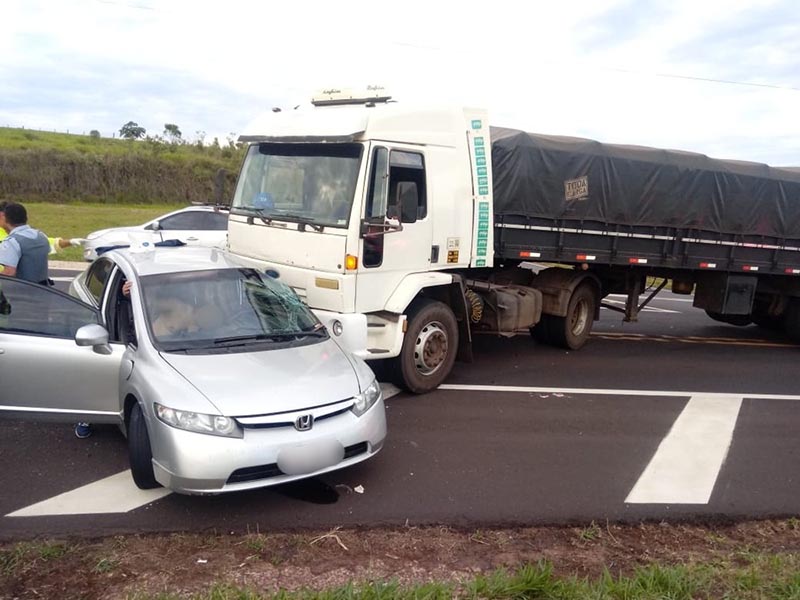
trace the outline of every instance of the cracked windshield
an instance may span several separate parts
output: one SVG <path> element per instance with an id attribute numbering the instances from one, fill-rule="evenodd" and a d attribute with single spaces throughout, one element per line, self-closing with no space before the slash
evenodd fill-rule
<path id="1" fill-rule="evenodd" d="M 222 346 L 250 341 L 287 341 L 313 336 L 324 331 L 315 316 L 302 303 L 291 289 L 252 269 L 224 269 L 142 277 L 144 303 L 154 340 L 167 351 Z"/>
<path id="2" fill-rule="evenodd" d="M 347 227 L 354 195 L 362 148 L 360 144 L 276 144 L 262 143 L 249 149 L 233 203 L 233 210 L 248 214 L 254 214 L 264 219 L 273 219 L 303 223 L 318 227 Z"/>

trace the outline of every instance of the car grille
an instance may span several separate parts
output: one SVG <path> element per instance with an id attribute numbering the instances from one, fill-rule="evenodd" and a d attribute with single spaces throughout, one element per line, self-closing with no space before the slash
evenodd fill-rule
<path id="1" fill-rule="evenodd" d="M 295 425 L 294 421 L 283 421 L 267 423 L 244 423 L 238 420 L 240 426 L 246 429 L 264 429 L 273 428 L 292 427 Z M 314 423 L 318 423 L 323 421 L 340 415 L 350 410 L 352 404 L 351 404 L 337 411 L 330 413 L 314 417 Z"/>
<path id="2" fill-rule="evenodd" d="M 240 483 L 270 478 L 284 475 L 276 463 L 262 465 L 237 469 L 230 475 L 226 483 L 229 484 Z M 344 460 L 354 457 L 367 452 L 368 448 L 367 442 L 363 442 L 346 447 L 344 453 Z"/>

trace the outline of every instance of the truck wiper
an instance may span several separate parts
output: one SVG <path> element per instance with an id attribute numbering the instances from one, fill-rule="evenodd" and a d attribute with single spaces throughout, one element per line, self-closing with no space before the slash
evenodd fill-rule
<path id="1" fill-rule="evenodd" d="M 314 223 L 315 219 L 308 217 L 300 215 L 289 213 L 285 213 L 281 212 L 273 216 L 273 218 L 287 218 L 292 220 L 296 222 L 300 225 L 307 226 L 318 232 L 322 232 L 325 226 Z"/>
<path id="2" fill-rule="evenodd" d="M 246 206 L 241 206 L 239 207 L 234 207 L 233 211 L 240 211 L 254 214 L 258 215 L 262 222 L 266 224 L 271 224 L 274 217 L 272 215 L 266 216 L 264 214 L 265 209 L 261 208 L 252 207 Z"/>

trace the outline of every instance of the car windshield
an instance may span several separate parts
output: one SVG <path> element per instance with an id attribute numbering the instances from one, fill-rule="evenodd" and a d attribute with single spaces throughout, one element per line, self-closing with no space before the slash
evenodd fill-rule
<path id="1" fill-rule="evenodd" d="M 309 224 L 315 227 L 347 227 L 354 196 L 362 149 L 361 144 L 291 144 L 262 143 L 252 145 L 247 154 L 232 205 L 233 213 L 255 214 L 266 219 L 274 219 Z"/>
<path id="2" fill-rule="evenodd" d="M 289 287 L 254 269 L 246 268 L 230 268 L 146 276 L 141 278 L 142 297 L 151 338 L 156 346 L 165 351 L 233 348 L 258 343 L 308 343 L 317 338 L 328 338 L 324 327 Z"/>

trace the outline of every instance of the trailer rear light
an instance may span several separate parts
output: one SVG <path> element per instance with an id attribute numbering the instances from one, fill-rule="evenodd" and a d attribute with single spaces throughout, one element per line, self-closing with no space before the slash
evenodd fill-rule
<path id="1" fill-rule="evenodd" d="M 537 252 L 527 251 L 520 251 L 519 253 L 519 257 L 522 258 L 539 258 L 541 257 L 541 253 Z"/>
<path id="2" fill-rule="evenodd" d="M 647 264 L 648 260 L 648 259 L 643 258 L 639 258 L 631 257 L 633 258 L 629 258 L 629 263 L 632 264 Z"/>
<path id="3" fill-rule="evenodd" d="M 745 265 L 742 267 L 743 271 L 758 271 L 759 269 L 759 267 L 757 266 Z"/>
<path id="4" fill-rule="evenodd" d="M 358 267 L 358 257 L 354 255 L 347 254 L 345 258 L 345 270 L 356 270 Z"/>
<path id="5" fill-rule="evenodd" d="M 715 269 L 718 265 L 715 263 L 701 262 L 700 264 L 699 262 L 699 267 L 705 269 Z"/>
<path id="6" fill-rule="evenodd" d="M 800 274 L 800 269 L 787 268 L 785 271 L 786 274 L 791 274 L 796 275 Z"/>
<path id="7" fill-rule="evenodd" d="M 594 255 L 593 255 L 580 254 L 576 255 L 576 260 L 581 261 L 592 261 L 596 260 L 596 256 Z"/>

